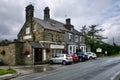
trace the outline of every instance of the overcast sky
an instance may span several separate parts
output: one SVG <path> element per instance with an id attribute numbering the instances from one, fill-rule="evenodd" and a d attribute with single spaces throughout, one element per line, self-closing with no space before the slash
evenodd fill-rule
<path id="1" fill-rule="evenodd" d="M 30 4 L 32 3 L 34 6 L 34 16 L 39 18 L 42 19 L 43 19 L 43 11 L 46 6 L 48 6 L 50 9 L 50 16 L 51 18 L 59 21 L 65 23 L 65 19 L 67 18 L 71 18 L 71 21 L 77 30 L 80 30 L 82 25 L 88 25 L 97 24 L 105 30 L 102 34 L 102 35 L 107 37 L 109 38 L 105 41 L 109 43 L 111 42 L 111 44 L 114 36 L 114 38 L 116 43 L 120 43 L 120 5 L 120 0 L 18 0 L 0 0 L 0 40 L 6 39 L 10 39 L 11 40 L 17 38 L 17 35 L 23 25 L 25 21 L 25 7 Z"/>

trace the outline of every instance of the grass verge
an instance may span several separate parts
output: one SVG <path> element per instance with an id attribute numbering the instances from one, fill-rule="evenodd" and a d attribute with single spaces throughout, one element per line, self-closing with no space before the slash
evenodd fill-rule
<path id="1" fill-rule="evenodd" d="M 16 71 L 14 69 L 10 68 L 8 69 L 0 69 L 0 75 L 3 75 L 12 73 L 16 73 Z"/>

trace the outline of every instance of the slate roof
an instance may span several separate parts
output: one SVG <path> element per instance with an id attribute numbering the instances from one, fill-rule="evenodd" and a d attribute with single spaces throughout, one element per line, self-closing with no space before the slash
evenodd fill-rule
<path id="1" fill-rule="evenodd" d="M 37 48 L 44 48 L 44 47 L 41 43 L 37 42 L 29 42 L 32 47 Z"/>
<path id="2" fill-rule="evenodd" d="M 52 19 L 50 19 L 47 21 L 34 17 L 33 16 L 33 20 L 34 20 L 40 24 L 46 29 L 48 29 L 57 31 L 61 32 L 62 31 L 72 32 L 70 33 L 78 34 L 82 35 L 83 34 L 78 31 L 79 30 L 74 29 L 73 32 L 69 30 L 66 28 L 65 27 L 66 24 L 62 23 Z"/>
<path id="3" fill-rule="evenodd" d="M 66 25 L 62 23 L 54 20 L 52 19 L 47 20 L 49 21 L 42 20 L 34 17 L 33 20 L 34 20 L 40 24 L 46 29 L 54 30 L 57 31 L 61 32 L 61 30 L 68 31 L 70 31 L 63 26 Z"/>

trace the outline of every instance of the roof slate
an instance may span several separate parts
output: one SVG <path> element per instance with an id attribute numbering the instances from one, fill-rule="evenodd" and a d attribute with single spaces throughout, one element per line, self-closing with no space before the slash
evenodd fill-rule
<path id="1" fill-rule="evenodd" d="M 60 22 L 52 19 L 46 20 L 48 21 L 40 19 L 39 19 L 35 17 L 33 17 L 33 21 L 34 20 L 40 24 L 46 29 L 54 30 L 59 32 L 63 31 L 70 32 L 76 34 L 80 34 L 81 36 L 81 34 L 78 30 L 74 29 L 73 32 L 66 28 L 65 27 L 66 24 Z"/>
<path id="2" fill-rule="evenodd" d="M 64 26 L 64 24 L 60 22 L 56 21 L 52 19 L 50 19 L 47 21 L 39 19 L 34 17 L 33 19 L 44 27 L 44 28 L 57 31 L 61 32 L 61 30 L 68 31 Z"/>

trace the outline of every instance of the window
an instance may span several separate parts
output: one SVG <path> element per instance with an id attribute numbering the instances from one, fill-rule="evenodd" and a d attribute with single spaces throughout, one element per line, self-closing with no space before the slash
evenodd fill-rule
<path id="1" fill-rule="evenodd" d="M 73 26 L 71 29 L 72 33 L 73 31 Z"/>
<path id="2" fill-rule="evenodd" d="M 54 41 L 54 36 L 51 34 L 52 41 Z"/>
<path id="3" fill-rule="evenodd" d="M 59 35 L 56 35 L 56 41 L 60 40 L 59 39 Z"/>
<path id="4" fill-rule="evenodd" d="M 78 35 L 75 35 L 75 42 L 78 42 Z"/>
<path id="5" fill-rule="evenodd" d="M 26 29 L 26 34 L 30 34 L 30 27 L 29 27 L 27 28 Z"/>
<path id="6" fill-rule="evenodd" d="M 56 41 L 61 41 L 61 39 L 60 35 L 56 35 Z"/>
<path id="7" fill-rule="evenodd" d="M 80 41 L 82 44 L 82 36 L 80 36 Z"/>
<path id="8" fill-rule="evenodd" d="M 71 33 L 67 33 L 69 34 L 69 39 L 72 39 L 72 34 Z"/>

